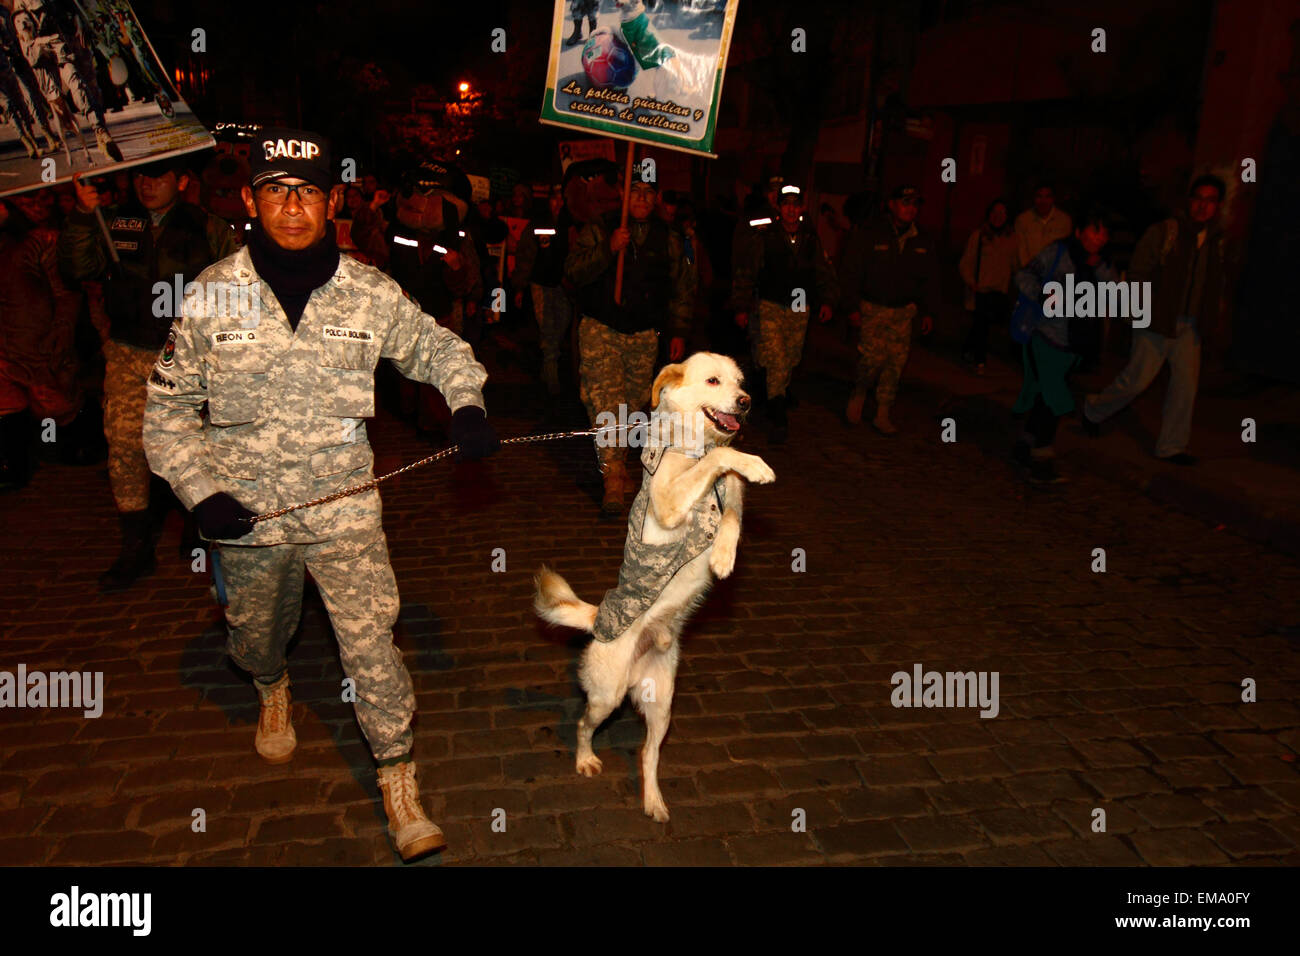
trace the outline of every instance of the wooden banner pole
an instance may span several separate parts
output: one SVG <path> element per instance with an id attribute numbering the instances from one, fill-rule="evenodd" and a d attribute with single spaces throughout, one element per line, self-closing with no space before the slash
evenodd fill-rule
<path id="1" fill-rule="evenodd" d="M 622 204 L 620 228 L 626 229 L 628 217 L 630 189 L 632 176 L 634 144 L 630 140 L 628 146 L 622 196 Z M 616 281 L 614 293 L 615 304 L 620 304 L 626 246 L 619 250 L 616 272 Z"/>

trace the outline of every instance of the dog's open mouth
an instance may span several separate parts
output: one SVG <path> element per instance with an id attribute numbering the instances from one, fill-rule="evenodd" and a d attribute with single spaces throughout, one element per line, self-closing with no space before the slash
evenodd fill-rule
<path id="1" fill-rule="evenodd" d="M 733 414 L 707 407 L 702 407 L 703 414 L 715 425 L 721 430 L 727 433 L 734 433 L 738 431 L 741 423 L 739 418 Z"/>

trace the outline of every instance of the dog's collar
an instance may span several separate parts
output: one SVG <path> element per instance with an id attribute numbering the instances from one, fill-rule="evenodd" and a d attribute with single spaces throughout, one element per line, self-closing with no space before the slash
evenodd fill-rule
<path id="1" fill-rule="evenodd" d="M 691 458 L 702 458 L 709 448 L 697 449 L 655 441 L 648 442 L 641 455 L 641 460 L 645 468 L 651 475 L 655 473 L 665 454 L 675 450 Z"/>

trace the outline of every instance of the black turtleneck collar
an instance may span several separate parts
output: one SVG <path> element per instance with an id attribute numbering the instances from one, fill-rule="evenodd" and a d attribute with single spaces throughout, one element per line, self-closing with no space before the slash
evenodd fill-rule
<path id="1" fill-rule="evenodd" d="M 269 285 L 283 308 L 294 331 L 313 291 L 328 282 L 337 270 L 340 256 L 333 221 L 327 223 L 325 235 L 316 243 L 304 250 L 287 250 L 279 246 L 266 234 L 258 220 L 254 219 L 249 234 L 248 246 L 253 265 L 259 277 Z"/>

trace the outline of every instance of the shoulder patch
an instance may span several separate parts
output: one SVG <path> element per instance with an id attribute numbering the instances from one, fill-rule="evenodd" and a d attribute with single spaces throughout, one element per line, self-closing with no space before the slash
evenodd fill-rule
<path id="1" fill-rule="evenodd" d="M 169 332 L 167 339 L 159 357 L 158 363 L 161 368 L 171 368 L 174 363 L 174 355 L 177 335 L 177 331 L 174 326 Z"/>

